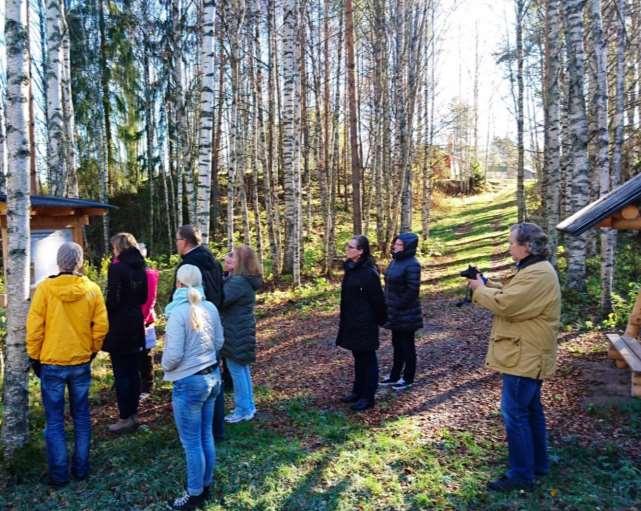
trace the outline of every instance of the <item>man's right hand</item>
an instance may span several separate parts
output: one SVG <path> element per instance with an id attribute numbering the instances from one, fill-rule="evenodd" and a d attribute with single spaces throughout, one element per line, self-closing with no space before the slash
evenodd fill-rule
<path id="1" fill-rule="evenodd" d="M 29 358 L 29 362 L 30 366 L 34 372 L 34 373 L 39 379 L 41 376 L 41 363 L 40 361 L 35 359 Z"/>

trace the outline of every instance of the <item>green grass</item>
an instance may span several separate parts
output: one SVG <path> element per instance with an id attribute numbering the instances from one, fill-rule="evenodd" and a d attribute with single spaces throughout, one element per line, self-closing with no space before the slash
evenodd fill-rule
<path id="1" fill-rule="evenodd" d="M 552 509 L 624 509 L 636 503 L 641 496 L 641 472 L 636 464 L 622 456 L 614 444 L 594 448 L 579 447 L 572 439 L 553 447 L 552 457 L 555 462 L 550 476 L 530 494 L 489 495 L 484 490 L 485 482 L 501 473 L 506 447 L 466 433 L 443 430 L 432 441 L 425 440 L 418 421 L 411 417 L 402 417 L 375 428 L 353 421 L 342 413 L 315 409 L 303 398 L 275 402 L 272 410 L 287 427 L 279 431 L 269 428 L 269 418 L 228 427 L 228 439 L 217 448 L 218 461 L 214 497 L 207 510 L 327 510 L 510 509 L 529 510 Z M 151 428 L 145 427 L 129 437 L 107 438 L 99 434 L 92 451 L 92 476 L 88 482 L 74 483 L 62 490 L 50 491 L 38 481 L 44 473 L 43 445 L 38 430 L 41 425 L 34 425 L 32 442 L 11 463 L 3 465 L 4 485 L 0 494 L 0 508 L 20 510 L 86 509 L 164 509 L 163 502 L 180 492 L 185 472 L 182 450 L 169 416 Z M 595 410 L 608 426 L 613 426 L 622 418 L 639 417 L 640 407 L 625 405 L 620 409 Z M 262 400 L 272 400 L 268 391 L 258 392 L 260 409 Z"/>

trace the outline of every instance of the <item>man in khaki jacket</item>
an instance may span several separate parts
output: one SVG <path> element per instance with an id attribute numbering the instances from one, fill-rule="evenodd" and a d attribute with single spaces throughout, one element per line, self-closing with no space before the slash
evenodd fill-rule
<path id="1" fill-rule="evenodd" d="M 491 282 L 485 283 L 481 276 L 468 282 L 473 291 L 473 303 L 492 311 L 494 317 L 486 361 L 486 366 L 500 372 L 503 376 L 501 410 L 508 438 L 509 464 L 507 473 L 502 477 L 488 484 L 488 489 L 495 491 L 509 491 L 513 489 L 530 489 L 536 476 L 543 476 L 549 471 L 545 418 L 540 399 L 542 380 L 552 375 L 555 367 L 561 303 L 560 288 L 557 275 L 553 267 L 547 260 L 548 255 L 547 236 L 538 225 L 531 223 L 523 223 L 512 226 L 510 234 L 510 253 L 517 266 L 516 274 L 503 285 Z"/>

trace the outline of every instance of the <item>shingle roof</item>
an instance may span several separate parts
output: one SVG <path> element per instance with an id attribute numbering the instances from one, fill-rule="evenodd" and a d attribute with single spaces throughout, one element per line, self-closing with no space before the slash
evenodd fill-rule
<path id="1" fill-rule="evenodd" d="M 48 196 L 43 196 L 31 195 L 31 202 L 32 206 L 43 207 L 66 207 L 87 208 L 110 209 L 117 209 L 117 207 L 115 206 L 95 201 Z M 6 203 L 7 198 L 5 194 L 0 194 L 0 203 Z"/>
<path id="2" fill-rule="evenodd" d="M 604 196 L 586 206 L 561 222 L 555 227 L 559 230 L 571 235 L 579 235 L 591 228 L 623 208 L 641 198 L 641 174 L 633 177 Z"/>

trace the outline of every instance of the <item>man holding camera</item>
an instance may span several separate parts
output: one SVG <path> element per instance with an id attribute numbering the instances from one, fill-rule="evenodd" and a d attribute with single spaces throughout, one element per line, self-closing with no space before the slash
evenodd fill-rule
<path id="1" fill-rule="evenodd" d="M 494 316 L 485 366 L 500 372 L 502 376 L 501 410 L 508 439 L 509 465 L 507 473 L 499 479 L 488 483 L 488 489 L 494 491 L 509 491 L 515 489 L 531 489 L 535 477 L 545 475 L 549 469 L 545 420 L 541 399 L 542 380 L 552 375 L 555 367 L 561 304 L 560 288 L 556 272 L 548 260 L 547 236 L 537 224 L 521 223 L 511 227 L 509 252 L 516 262 L 517 272 L 503 285 L 485 280 L 479 273 L 474 280 L 469 280 L 473 303 L 490 310 Z"/>

